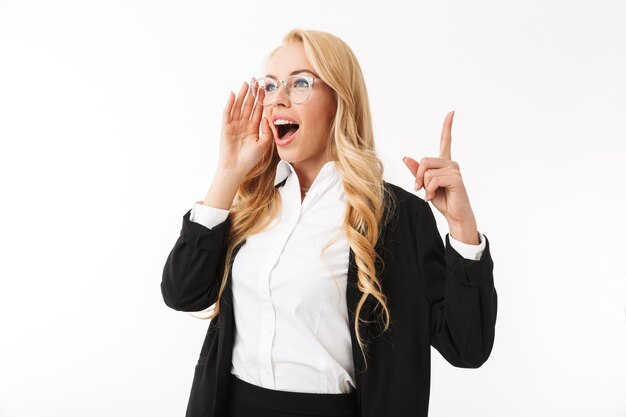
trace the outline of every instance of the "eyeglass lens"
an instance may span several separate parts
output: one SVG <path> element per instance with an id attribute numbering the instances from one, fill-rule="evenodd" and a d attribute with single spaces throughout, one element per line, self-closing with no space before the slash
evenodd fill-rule
<path id="1" fill-rule="evenodd" d="M 291 102 L 295 104 L 301 104 L 308 98 L 311 88 L 309 80 L 300 76 L 291 76 L 285 82 L 286 92 Z M 281 83 L 271 78 L 260 78 L 257 82 L 259 88 L 263 88 L 265 91 L 265 96 L 262 104 L 267 105 L 271 104 L 277 93 Z M 258 94 L 255 94 L 256 100 L 260 104 L 260 98 Z"/>

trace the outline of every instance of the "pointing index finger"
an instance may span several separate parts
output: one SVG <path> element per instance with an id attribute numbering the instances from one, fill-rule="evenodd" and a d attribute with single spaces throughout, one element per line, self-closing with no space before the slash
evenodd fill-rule
<path id="1" fill-rule="evenodd" d="M 443 158 L 451 159 L 451 134 L 452 122 L 455 111 L 450 111 L 447 115 L 444 121 L 441 137 L 440 146 L 440 157 Z"/>

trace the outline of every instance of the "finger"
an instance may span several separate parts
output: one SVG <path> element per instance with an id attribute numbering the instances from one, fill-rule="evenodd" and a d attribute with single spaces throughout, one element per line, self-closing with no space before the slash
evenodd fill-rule
<path id="1" fill-rule="evenodd" d="M 425 190 L 428 186 L 429 182 L 436 177 L 441 176 L 445 176 L 454 174 L 453 173 L 448 166 L 443 168 L 432 168 L 427 170 L 424 174 L 424 188 Z"/>
<path id="2" fill-rule="evenodd" d="M 419 190 L 424 184 L 424 173 L 428 170 L 443 168 L 449 165 L 450 161 L 446 159 L 442 158 L 432 157 L 425 157 L 420 160 L 418 169 L 415 176 L 416 178 L 416 190 Z"/>
<path id="3" fill-rule="evenodd" d="M 441 137 L 440 146 L 440 157 L 442 158 L 451 159 L 451 134 L 452 122 L 454 115 L 454 111 L 448 113 L 444 121 Z"/>
<path id="4" fill-rule="evenodd" d="M 240 89 L 231 114 L 231 120 L 239 120 L 241 113 L 241 109 L 243 101 L 246 95 L 246 92 L 248 88 L 248 83 L 244 82 Z"/>
<path id="5" fill-rule="evenodd" d="M 260 141 L 262 145 L 266 145 L 270 142 L 274 140 L 273 135 L 273 133 L 270 127 L 267 117 L 264 117 L 261 124 L 261 128 Z"/>
<path id="6" fill-rule="evenodd" d="M 263 105 L 258 102 L 255 102 L 255 106 L 252 114 L 252 118 L 251 120 L 254 125 L 254 126 L 258 126 L 261 120 L 263 113 L 264 109 Z M 265 90 L 263 89 L 258 89 L 259 99 L 261 103 L 264 97 Z"/>
<path id="7" fill-rule="evenodd" d="M 437 174 L 427 175 L 431 173 L 429 171 L 426 176 L 427 177 L 424 189 L 425 189 L 425 200 L 428 201 L 433 199 L 436 193 L 437 189 L 441 188 L 445 188 L 451 185 L 454 179 L 454 175 Z"/>
<path id="8" fill-rule="evenodd" d="M 418 168 L 419 167 L 419 163 L 415 160 L 414 159 L 407 156 L 407 157 L 402 158 L 405 165 L 411 172 L 413 176 L 415 176 Z"/>
<path id="9" fill-rule="evenodd" d="M 432 169 L 428 169 L 424 172 L 421 184 L 423 184 L 423 187 L 426 192 L 426 190 L 430 182 L 435 177 L 439 175 L 442 175 L 442 171 L 441 167 L 440 169 L 430 168 Z"/>
<path id="10" fill-rule="evenodd" d="M 232 91 L 229 93 L 229 97 L 223 111 L 223 121 L 225 124 L 230 122 L 231 120 L 230 116 L 234 101 L 235 101 L 235 95 Z"/>
<path id="11" fill-rule="evenodd" d="M 244 120 L 249 120 L 251 112 L 255 102 L 255 98 L 253 92 L 257 85 L 253 86 L 255 80 L 256 79 L 252 78 L 250 83 L 250 87 L 249 89 L 244 103 L 243 110 L 241 117 Z"/>

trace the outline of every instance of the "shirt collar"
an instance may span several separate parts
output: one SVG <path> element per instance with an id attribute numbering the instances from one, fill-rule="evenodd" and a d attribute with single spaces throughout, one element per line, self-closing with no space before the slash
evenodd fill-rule
<path id="1" fill-rule="evenodd" d="M 295 169 L 293 168 L 292 164 L 286 161 L 281 159 L 277 165 L 276 170 L 274 185 L 274 187 L 290 176 L 291 173 L 295 173 Z M 321 169 L 318 175 L 320 180 L 328 176 L 337 176 L 338 174 L 335 161 L 327 161 Z"/>

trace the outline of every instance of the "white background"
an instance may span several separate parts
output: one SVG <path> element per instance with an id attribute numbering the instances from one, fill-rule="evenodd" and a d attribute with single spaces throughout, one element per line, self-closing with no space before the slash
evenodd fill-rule
<path id="1" fill-rule="evenodd" d="M 438 156 L 441 127 L 447 111 L 456 110 L 452 133 L 452 158 L 459 163 L 480 231 L 490 239 L 499 304 L 495 345 L 489 360 L 479 369 L 454 368 L 433 347 L 431 417 L 626 416 L 626 289 L 624 195 L 626 69 L 624 7 L 620 1 L 476 1 L 412 2 L 314 1 L 299 2 L 119 1 L 0 1 L 0 168 L 2 209 L 0 219 L 0 416 L 184 416 L 194 369 L 208 323 L 166 307 L 159 288 L 163 264 L 180 231 L 183 214 L 206 193 L 216 166 L 222 109 L 231 90 L 237 92 L 242 82 L 260 74 L 263 57 L 294 27 L 334 32 L 348 43 L 360 60 L 370 95 L 377 147 L 386 167 L 386 179 L 411 191 L 413 180 L 401 157 Z M 442 236 L 448 231 L 444 217 L 434 208 Z"/>

